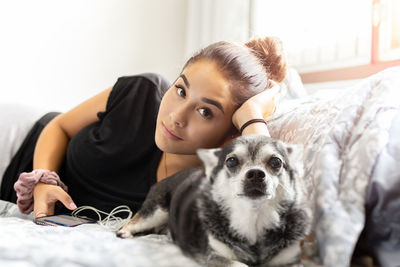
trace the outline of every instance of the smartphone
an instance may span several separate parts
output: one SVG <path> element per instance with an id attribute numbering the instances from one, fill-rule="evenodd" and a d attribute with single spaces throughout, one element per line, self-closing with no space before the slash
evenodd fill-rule
<path id="1" fill-rule="evenodd" d="M 56 215 L 40 217 L 33 219 L 36 224 L 42 225 L 61 226 L 72 227 L 83 224 L 90 223 L 95 223 L 96 221 L 92 219 L 85 217 L 78 217 L 67 214 L 63 214 L 59 215 Z"/>

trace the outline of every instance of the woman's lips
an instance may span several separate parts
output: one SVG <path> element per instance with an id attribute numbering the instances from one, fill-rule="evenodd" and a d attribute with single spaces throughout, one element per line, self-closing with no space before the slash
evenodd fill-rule
<path id="1" fill-rule="evenodd" d="M 162 126 L 162 128 L 165 135 L 169 138 L 173 140 L 183 140 L 183 139 L 177 136 L 170 130 L 163 124 L 165 123 L 162 123 L 163 128 Z"/>

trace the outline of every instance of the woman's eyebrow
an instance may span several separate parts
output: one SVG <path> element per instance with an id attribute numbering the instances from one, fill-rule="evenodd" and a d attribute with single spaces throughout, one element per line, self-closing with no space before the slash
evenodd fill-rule
<path id="1" fill-rule="evenodd" d="M 206 103 L 211 104 L 215 106 L 222 111 L 223 115 L 224 113 L 224 111 L 222 105 L 217 101 L 207 98 L 204 97 L 200 99 L 202 100 L 202 101 Z"/>
<path id="2" fill-rule="evenodd" d="M 211 104 L 215 106 L 222 111 L 223 115 L 224 113 L 224 111 L 222 105 L 217 101 L 204 97 L 200 99 L 206 103 Z M 190 89 L 190 85 L 185 75 L 183 74 L 182 74 L 178 77 L 181 77 L 183 80 L 187 88 Z"/>
<path id="3" fill-rule="evenodd" d="M 190 85 L 185 75 L 183 74 L 182 74 L 178 77 L 181 77 L 183 80 L 187 88 L 190 88 Z"/>

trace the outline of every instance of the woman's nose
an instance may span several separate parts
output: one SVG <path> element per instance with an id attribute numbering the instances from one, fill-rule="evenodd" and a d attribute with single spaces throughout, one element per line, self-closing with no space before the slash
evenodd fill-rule
<path id="1" fill-rule="evenodd" d="M 170 117 L 171 121 L 176 127 L 180 127 L 181 128 L 185 126 L 186 124 L 186 117 L 184 108 L 178 108 L 178 106 L 175 110 L 170 113 Z"/>

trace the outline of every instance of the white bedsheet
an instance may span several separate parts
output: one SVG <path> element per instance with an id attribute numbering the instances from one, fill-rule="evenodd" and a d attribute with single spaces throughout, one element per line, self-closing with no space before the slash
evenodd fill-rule
<path id="1" fill-rule="evenodd" d="M 115 267 L 140 266 L 146 267 L 155 266 L 175 267 L 180 266 L 194 267 L 199 265 L 189 258 L 183 255 L 179 248 L 171 242 L 170 238 L 164 235 L 151 235 L 130 239 L 123 239 L 117 238 L 114 232 L 97 224 L 87 224 L 74 227 L 50 226 L 37 225 L 31 221 L 32 215 L 23 215 L 19 213 L 15 204 L 0 201 L 0 267 L 11 267 L 15 266 L 22 267 L 44 266 L 48 267 L 77 266 Z"/>

